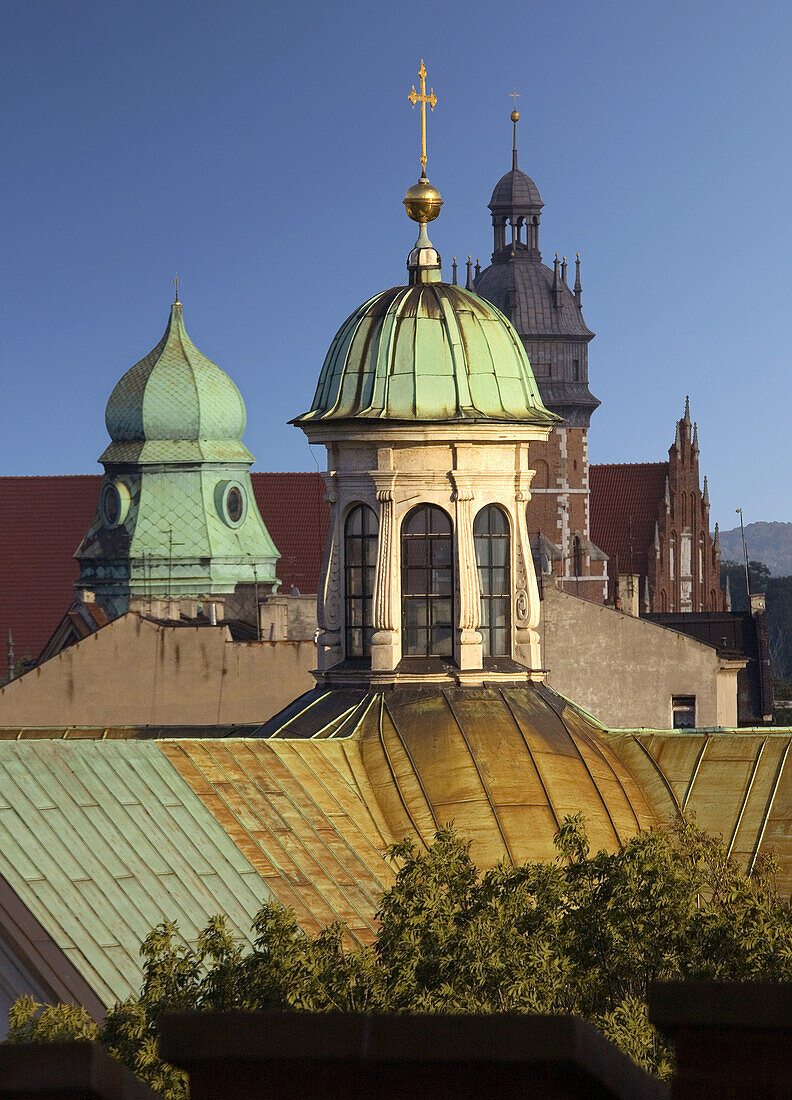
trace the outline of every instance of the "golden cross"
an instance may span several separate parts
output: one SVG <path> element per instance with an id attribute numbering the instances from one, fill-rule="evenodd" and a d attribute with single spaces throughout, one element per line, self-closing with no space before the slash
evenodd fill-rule
<path id="1" fill-rule="evenodd" d="M 520 94 L 516 92 L 516 85 L 513 92 L 509 95 L 514 99 L 514 110 L 518 109 L 517 108 L 516 99 L 520 97 Z"/>
<path id="2" fill-rule="evenodd" d="M 428 103 L 432 111 L 438 99 L 431 88 L 428 96 L 425 90 L 427 72 L 422 58 L 419 70 L 420 84 L 420 93 L 416 92 L 414 84 L 408 98 L 413 106 L 420 102 L 421 106 L 421 143 L 422 147 L 421 158 L 422 169 L 425 171 L 427 161 L 426 148 L 426 104 Z"/>
<path id="3" fill-rule="evenodd" d="M 174 284 L 176 288 L 175 295 L 174 303 L 179 303 L 179 286 L 181 285 L 181 281 L 178 278 L 178 272 L 176 272 L 176 276 L 174 280 L 171 280 L 172 284 Z"/>

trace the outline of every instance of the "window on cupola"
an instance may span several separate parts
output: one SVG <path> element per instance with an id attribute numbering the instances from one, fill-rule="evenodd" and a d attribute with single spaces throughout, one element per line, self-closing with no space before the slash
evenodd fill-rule
<path id="1" fill-rule="evenodd" d="M 373 631 L 372 601 L 377 553 L 378 531 L 378 520 L 371 508 L 361 504 L 354 507 L 347 516 L 345 527 L 344 555 L 345 561 L 345 599 L 346 657 L 370 657 Z"/>
<path id="2" fill-rule="evenodd" d="M 453 577 L 451 523 L 447 514 L 437 506 L 423 504 L 413 509 L 404 519 L 401 538 L 402 560 L 402 592 L 403 654 L 408 657 L 451 656 L 453 652 Z"/>
<path id="3" fill-rule="evenodd" d="M 502 509 L 496 505 L 489 505 L 481 510 L 475 518 L 473 530 L 481 596 L 481 610 L 479 631 L 482 636 L 484 656 L 510 656 L 510 580 L 509 576 L 510 540 L 508 519 Z"/>

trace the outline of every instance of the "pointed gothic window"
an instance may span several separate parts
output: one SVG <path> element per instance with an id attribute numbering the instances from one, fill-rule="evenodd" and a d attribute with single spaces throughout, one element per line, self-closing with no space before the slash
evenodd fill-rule
<path id="1" fill-rule="evenodd" d="M 344 557 L 345 563 L 345 601 L 346 657 L 370 657 L 373 631 L 373 609 L 372 602 L 378 538 L 378 519 L 372 509 L 360 503 L 348 513 L 345 525 Z"/>
<path id="2" fill-rule="evenodd" d="M 403 520 L 401 540 L 402 558 L 402 598 L 403 654 L 408 657 L 451 656 L 453 652 L 453 577 L 451 523 L 447 514 L 436 505 L 422 504 L 413 509 Z"/>
<path id="3" fill-rule="evenodd" d="M 676 537 L 672 533 L 669 544 L 669 577 L 671 581 L 675 579 Z"/>
<path id="4" fill-rule="evenodd" d="M 474 522 L 473 531 L 480 586 L 481 608 L 479 631 L 483 641 L 483 655 L 488 656 L 509 656 L 511 652 L 510 641 L 510 537 L 508 520 L 503 510 L 497 505 L 489 505 L 479 511 Z"/>

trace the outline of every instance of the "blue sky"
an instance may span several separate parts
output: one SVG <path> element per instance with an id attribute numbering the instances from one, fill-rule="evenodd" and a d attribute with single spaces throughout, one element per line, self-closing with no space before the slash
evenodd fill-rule
<path id="1" fill-rule="evenodd" d="M 286 3 L 6 0 L 0 6 L 0 170 L 2 293 L 0 297 L 0 473 L 90 473 L 106 443 L 104 405 L 118 377 L 158 341 L 166 322 L 175 269 L 179 269 L 187 328 L 198 347 L 230 373 L 247 399 L 249 445 L 261 470 L 315 468 L 302 434 L 285 422 L 309 407 L 322 359 L 338 325 L 364 298 L 402 281 L 414 231 L 400 202 L 418 174 L 418 116 L 406 99 L 423 56 L 439 103 L 429 121 L 429 174 L 446 202 L 431 235 L 449 271 L 451 255 L 488 258 L 492 245 L 487 204 L 491 189 L 510 163 L 512 86 L 520 90 L 520 166 L 536 180 L 545 203 L 541 243 L 545 255 L 582 253 L 584 317 L 598 335 L 590 350 L 590 385 L 602 403 L 588 436 L 592 461 L 658 461 L 665 457 L 687 392 L 699 427 L 703 470 L 709 474 L 713 520 L 732 528 L 740 505 L 747 520 L 792 520 L 788 432 L 792 394 L 789 323 L 792 286 L 792 160 L 789 47 L 792 9 L 784 3 L 568 2 Z"/>

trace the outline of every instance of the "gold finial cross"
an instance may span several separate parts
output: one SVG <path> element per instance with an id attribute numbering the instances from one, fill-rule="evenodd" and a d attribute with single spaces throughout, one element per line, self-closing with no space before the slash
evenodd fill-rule
<path id="1" fill-rule="evenodd" d="M 172 284 L 174 284 L 176 288 L 175 293 L 174 304 L 179 303 L 179 286 L 181 285 L 181 281 L 178 277 L 178 272 L 176 272 L 176 276 L 174 280 L 171 280 Z"/>
<path id="2" fill-rule="evenodd" d="M 514 103 L 514 110 L 518 109 L 517 108 L 516 99 L 520 97 L 520 94 L 516 92 L 516 85 L 512 94 L 511 92 L 510 95 L 513 99 Z"/>
<path id="3" fill-rule="evenodd" d="M 428 103 L 432 112 L 437 100 L 432 88 L 427 96 L 425 89 L 427 72 L 422 58 L 419 70 L 420 84 L 420 93 L 416 92 L 414 84 L 408 98 L 413 106 L 420 102 L 421 106 L 421 160 L 422 168 L 425 172 L 427 160 L 426 149 L 426 104 Z"/>

